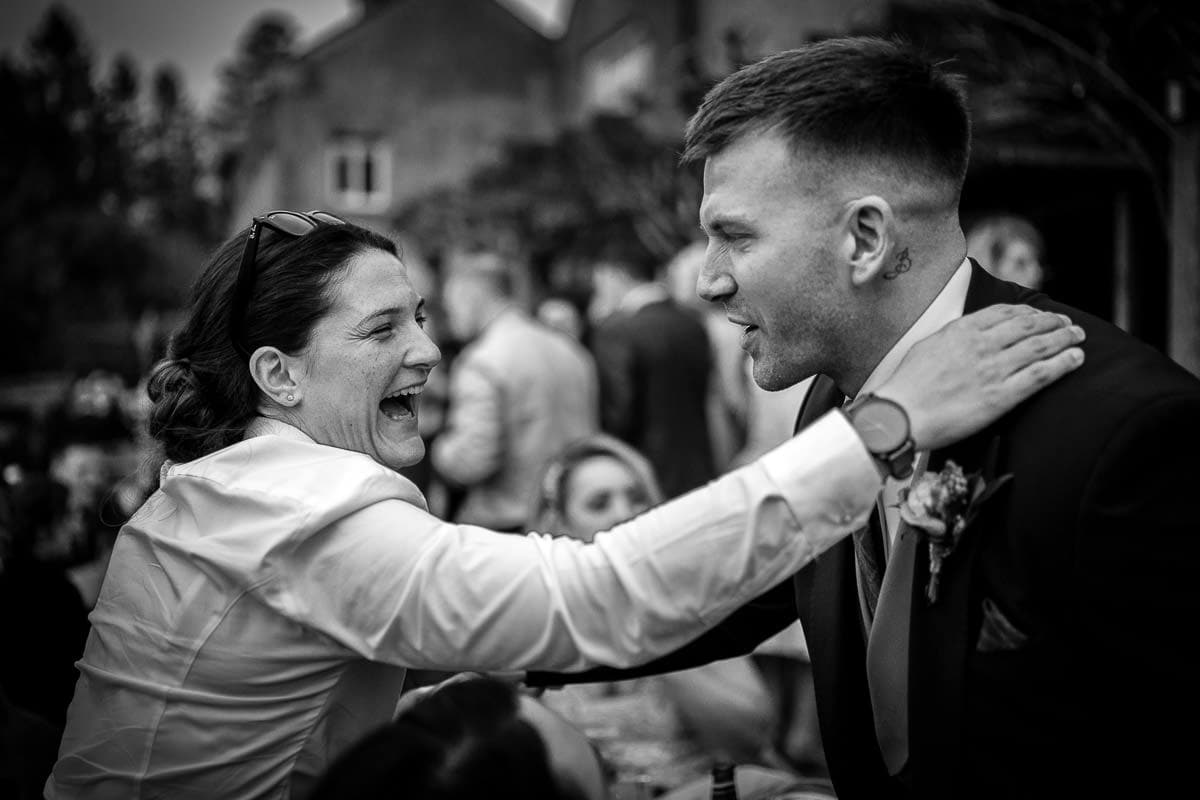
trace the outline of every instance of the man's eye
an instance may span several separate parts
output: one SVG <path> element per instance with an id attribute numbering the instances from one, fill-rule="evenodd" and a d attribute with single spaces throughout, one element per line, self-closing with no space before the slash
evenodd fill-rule
<path id="1" fill-rule="evenodd" d="M 417 314 L 414 318 L 419 327 L 424 328 L 428 320 L 428 314 Z"/>
<path id="2" fill-rule="evenodd" d="M 382 325 L 372 330 L 371 335 L 373 336 L 380 337 L 385 336 L 391 333 L 393 329 L 391 324 L 385 324 L 387 325 Z"/>

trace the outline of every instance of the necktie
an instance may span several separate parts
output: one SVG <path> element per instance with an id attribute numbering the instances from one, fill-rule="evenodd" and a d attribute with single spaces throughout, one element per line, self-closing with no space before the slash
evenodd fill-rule
<path id="1" fill-rule="evenodd" d="M 889 774 L 897 775 L 908 759 L 908 697 L 909 629 L 913 588 L 913 576 L 919 538 L 916 531 L 902 523 L 890 557 L 879 596 L 878 614 L 871 626 L 867 649 L 867 678 L 877 737 Z"/>
<path id="2" fill-rule="evenodd" d="M 852 538 L 858 575 L 862 591 L 864 626 L 865 630 L 869 631 L 873 622 L 886 565 L 886 558 L 883 545 L 883 530 L 878 502 L 870 515 L 867 525 L 852 534 Z M 845 397 L 842 402 L 843 409 L 852 402 L 853 398 Z"/>

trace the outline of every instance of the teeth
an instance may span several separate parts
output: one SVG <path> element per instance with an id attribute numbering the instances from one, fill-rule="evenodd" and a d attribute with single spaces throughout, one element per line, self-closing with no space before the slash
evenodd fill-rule
<path id="1" fill-rule="evenodd" d="M 402 389 L 389 395 L 388 398 L 400 396 L 414 396 L 419 395 L 423 392 L 424 385 L 422 384 Z"/>

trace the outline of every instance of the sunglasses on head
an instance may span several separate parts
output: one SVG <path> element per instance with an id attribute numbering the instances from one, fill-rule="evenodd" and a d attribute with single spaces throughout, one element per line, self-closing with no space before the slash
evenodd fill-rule
<path id="1" fill-rule="evenodd" d="M 306 213 L 284 210 L 280 210 L 254 217 L 242 256 L 236 280 L 230 317 L 231 337 L 236 349 L 245 356 L 249 355 L 242 343 L 241 319 L 248 304 L 256 275 L 255 264 L 260 236 L 264 227 L 291 238 L 301 237 L 324 225 L 347 225 L 346 220 L 324 211 L 314 210 Z"/>

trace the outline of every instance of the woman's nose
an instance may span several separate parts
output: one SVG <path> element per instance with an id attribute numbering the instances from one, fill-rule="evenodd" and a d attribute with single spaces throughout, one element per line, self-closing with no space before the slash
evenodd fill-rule
<path id="1" fill-rule="evenodd" d="M 408 351 L 406 359 L 406 366 L 423 368 L 429 370 L 433 369 L 441 360 L 441 351 L 431 338 L 422 329 L 419 338 L 413 347 Z"/>

